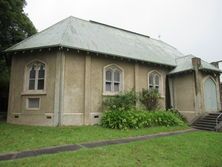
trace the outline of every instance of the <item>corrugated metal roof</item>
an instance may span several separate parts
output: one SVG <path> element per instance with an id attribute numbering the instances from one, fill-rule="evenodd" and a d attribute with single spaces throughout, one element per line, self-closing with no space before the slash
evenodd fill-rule
<path id="1" fill-rule="evenodd" d="M 177 64 L 176 68 L 175 68 L 168 74 L 173 74 L 182 72 L 186 71 L 193 70 L 192 59 L 192 58 L 196 57 L 192 55 L 191 55 L 187 55 L 187 56 L 176 58 L 176 64 Z M 221 72 L 219 68 L 217 68 L 213 65 L 202 60 L 201 61 L 201 65 L 199 69 L 204 70 L 210 70 L 212 71 Z"/>
<path id="2" fill-rule="evenodd" d="M 185 56 L 173 47 L 159 40 L 153 39 L 147 36 L 121 29 L 106 25 L 91 21 L 87 21 L 73 17 L 69 17 L 63 20 L 52 26 L 38 33 L 7 49 L 6 52 L 11 51 L 47 47 L 58 46 L 62 46 L 66 47 L 79 49 L 101 53 L 109 55 L 119 56 L 125 58 L 133 59 L 167 65 L 172 66 L 176 66 L 175 59 L 181 56 Z"/>

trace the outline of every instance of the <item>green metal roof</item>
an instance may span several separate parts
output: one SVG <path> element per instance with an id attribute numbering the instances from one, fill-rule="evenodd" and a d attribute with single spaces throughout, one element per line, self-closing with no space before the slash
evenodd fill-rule
<path id="1" fill-rule="evenodd" d="M 11 47 L 6 50 L 6 52 L 13 51 L 28 49 L 41 48 L 57 46 L 61 46 L 65 47 L 72 48 L 89 51 L 126 58 L 133 59 L 141 61 L 149 62 L 161 64 L 172 66 L 176 66 L 175 59 L 179 57 L 184 55 L 175 48 L 159 40 L 153 39 L 147 36 L 133 32 L 114 27 L 96 22 L 92 21 L 88 21 L 80 19 L 73 17 L 69 17 L 54 25 L 34 35 Z"/>
<path id="2" fill-rule="evenodd" d="M 176 58 L 176 64 L 177 64 L 176 68 L 175 68 L 168 74 L 173 74 L 182 72 L 186 71 L 193 70 L 192 59 L 196 56 L 190 55 L 186 55 L 188 56 L 184 56 L 182 57 Z M 218 68 L 217 68 L 213 65 L 202 60 L 201 61 L 201 65 L 199 69 L 202 70 L 209 70 L 217 72 L 221 72 L 222 71 Z"/>
<path id="3" fill-rule="evenodd" d="M 195 56 L 191 55 L 185 56 L 181 53 L 175 48 L 171 46 L 160 40 L 153 39 L 148 36 L 126 30 L 107 25 L 93 21 L 88 21 L 77 18 L 71 16 L 44 30 L 30 37 L 11 47 L 6 50 L 6 52 L 30 49 L 41 48 L 45 48 L 49 47 L 60 46 L 99 53 L 126 58 L 142 61 L 161 64 L 177 67 L 169 73 L 172 74 L 194 69 L 192 68 L 192 58 Z M 221 72 L 219 69 L 208 63 L 202 60 L 200 69 L 212 70 L 214 71 Z"/>

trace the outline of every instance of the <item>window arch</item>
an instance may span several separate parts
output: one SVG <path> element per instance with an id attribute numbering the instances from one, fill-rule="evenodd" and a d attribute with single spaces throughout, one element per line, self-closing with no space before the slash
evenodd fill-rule
<path id="1" fill-rule="evenodd" d="M 26 88 L 28 91 L 45 90 L 45 78 L 46 70 L 45 63 L 43 63 L 39 61 L 35 61 L 27 65 L 26 69 Z"/>
<path id="2" fill-rule="evenodd" d="M 162 93 L 162 79 L 160 73 L 159 73 L 156 71 L 152 71 L 148 73 L 148 89 L 155 89 L 160 93 Z"/>
<path id="3" fill-rule="evenodd" d="M 117 93 L 123 90 L 123 71 L 119 66 L 112 64 L 113 65 L 109 65 L 105 67 L 104 68 L 104 92 L 107 93 Z"/>

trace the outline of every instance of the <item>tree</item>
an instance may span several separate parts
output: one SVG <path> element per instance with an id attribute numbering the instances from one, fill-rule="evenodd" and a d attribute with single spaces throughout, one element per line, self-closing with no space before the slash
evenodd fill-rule
<path id="1" fill-rule="evenodd" d="M 26 0 L 1 0 L 0 3 L 0 52 L 4 51 L 6 49 L 11 46 L 36 33 L 36 30 L 34 26 L 31 21 L 24 12 L 23 8 L 24 8 L 26 4 Z M 5 76 L 5 73 L 7 73 L 7 68 L 6 66 L 5 68 L 6 62 L 8 66 L 10 63 L 10 58 L 5 56 L 0 56 L 0 76 Z M 0 77 L 1 80 L 3 78 L 1 77 Z"/>
<path id="2" fill-rule="evenodd" d="M 26 1 L 24 0 L 0 0 L 0 53 L 9 47 L 36 33 L 36 30 L 30 19 L 28 18 L 23 9 L 26 5 Z M 0 54 L 0 105 L 1 103 L 1 93 L 7 92 L 8 85 L 9 81 L 9 79 L 10 57 L 3 55 L 5 54 Z"/>
<path id="3" fill-rule="evenodd" d="M 1 0 L 0 3 L 0 51 L 2 51 L 14 44 L 19 42 L 24 39 L 36 33 L 36 30 L 34 26 L 31 21 L 24 12 L 23 8 L 24 8 L 26 4 L 26 0 Z"/>

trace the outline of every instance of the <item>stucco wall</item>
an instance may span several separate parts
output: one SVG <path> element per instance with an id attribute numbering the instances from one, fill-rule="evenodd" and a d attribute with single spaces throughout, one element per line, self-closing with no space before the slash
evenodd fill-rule
<path id="1" fill-rule="evenodd" d="M 194 72 L 186 73 L 182 74 L 178 74 L 174 76 L 171 76 L 171 84 L 172 82 L 171 92 L 173 97 L 171 97 L 171 101 L 173 105 L 173 107 L 177 109 L 187 118 L 189 122 L 191 122 L 198 116 L 205 113 L 206 112 L 205 108 L 204 95 L 204 83 L 206 79 L 210 77 L 215 82 L 217 94 L 218 112 L 221 108 L 220 109 L 219 87 L 219 80 L 218 76 L 215 75 L 215 76 L 211 73 L 207 73 L 200 71 L 198 73 L 197 82 L 198 80 L 196 87 L 198 88 L 195 88 L 195 81 Z M 197 89 L 198 93 L 195 91 Z"/>
<path id="2" fill-rule="evenodd" d="M 193 73 L 188 73 L 190 74 L 184 74 L 178 75 L 172 78 L 173 82 L 174 102 L 174 107 L 180 111 L 194 111 L 195 109 L 194 98 L 195 94 L 194 79 Z"/>
<path id="3" fill-rule="evenodd" d="M 222 111 L 222 83 L 220 83 L 220 99 L 221 109 Z"/>
<path id="4" fill-rule="evenodd" d="M 44 125 L 52 125 L 53 123 L 54 90 L 55 80 L 55 52 L 38 52 L 36 53 L 25 53 L 17 55 L 13 55 L 12 58 L 11 72 L 10 85 L 9 103 L 8 112 L 8 116 L 7 121 L 11 123 L 23 124 Z M 43 61 L 46 65 L 46 89 L 45 94 L 39 95 L 41 94 L 30 94 L 25 91 L 24 87 L 25 77 L 24 79 L 25 68 L 29 63 L 34 60 L 38 60 Z M 40 110 L 26 110 L 26 100 L 30 97 L 40 97 Z"/>
<path id="5" fill-rule="evenodd" d="M 106 97 L 106 95 L 104 95 L 103 88 L 103 71 L 104 67 L 111 64 L 115 64 L 122 68 L 124 72 L 124 77 L 123 81 L 124 85 L 124 90 L 130 90 L 134 88 L 134 65 L 131 63 L 126 63 L 126 62 L 114 59 L 99 57 L 92 57 L 91 74 L 91 112 L 102 112 L 102 102 L 104 97 Z"/>
<path id="6" fill-rule="evenodd" d="M 140 91 L 144 88 L 147 88 L 148 84 L 148 73 L 153 71 L 157 71 L 161 76 L 162 84 L 160 89 L 161 95 L 161 97 L 159 101 L 160 107 L 165 108 L 166 104 L 165 103 L 165 99 L 166 91 L 165 93 L 166 87 L 166 75 L 168 72 L 168 70 L 161 68 L 150 66 L 142 64 L 139 64 L 138 73 L 138 78 L 137 76 L 138 81 L 137 84 L 138 84 L 137 88 L 138 86 L 138 91 Z"/>
<path id="7" fill-rule="evenodd" d="M 71 124 L 79 125 L 83 124 L 84 104 L 84 82 L 85 68 L 84 70 L 85 63 L 85 59 L 84 55 L 78 55 L 77 53 L 73 52 L 65 52 L 65 59 L 64 80 L 64 107 L 62 123 L 64 125 L 73 125 Z"/>
<path id="8" fill-rule="evenodd" d="M 137 87 L 137 90 L 142 90 L 142 88 L 147 88 L 147 82 L 148 72 L 153 70 L 157 70 L 161 74 L 162 78 L 163 85 L 162 90 L 162 97 L 160 101 L 162 107 L 165 108 L 165 81 L 167 70 L 163 69 L 165 68 L 152 67 L 148 65 L 136 63 L 131 61 L 116 59 L 118 58 L 113 58 L 101 56 L 92 55 L 80 52 L 68 51 L 70 52 L 64 52 L 65 58 L 64 83 L 64 107 L 62 119 L 62 125 L 72 125 L 91 124 L 98 123 L 100 117 L 103 110 L 103 101 L 107 96 L 103 90 L 103 73 L 104 67 L 111 64 L 115 64 L 122 68 L 124 73 L 124 91 L 133 89 L 133 88 Z M 137 64 L 137 75 L 135 78 L 135 64 Z M 88 78 L 84 77 L 86 76 L 91 76 Z M 86 64 L 86 60 L 88 61 Z M 87 100 L 87 104 L 85 103 Z M 86 118 L 86 120 L 83 119 Z"/>
<path id="9" fill-rule="evenodd" d="M 182 74 L 178 74 L 170 78 L 172 86 L 171 87 L 171 102 L 173 107 L 181 112 L 188 120 L 188 121 L 192 121 L 195 117 L 197 113 L 196 114 L 195 103 L 195 90 L 194 79 L 194 75 L 191 71 L 191 73 Z"/>
<path id="10" fill-rule="evenodd" d="M 75 51 L 59 50 L 61 51 L 49 51 L 19 54 L 12 57 L 12 62 L 9 105 L 8 122 L 20 124 L 45 125 L 55 126 L 58 125 L 71 125 L 94 124 L 99 122 L 103 108 L 103 101 L 107 96 L 103 91 L 103 73 L 104 67 L 111 64 L 115 64 L 122 68 L 124 73 L 123 86 L 123 91 L 134 89 L 138 91 L 142 90 L 142 88 L 147 88 L 148 80 L 148 73 L 153 70 L 156 70 L 161 76 L 162 80 L 161 95 L 162 97 L 160 101 L 162 107 L 165 108 L 165 82 L 167 70 L 162 67 L 151 66 L 148 64 L 135 62 L 127 60 L 123 60 L 119 58 L 99 56 L 88 54 L 84 52 L 79 53 Z M 46 94 L 29 94 L 24 91 L 24 74 L 26 65 L 34 60 L 39 60 L 46 63 Z M 40 110 L 26 110 L 26 100 L 30 97 L 40 97 L 41 101 Z"/>

